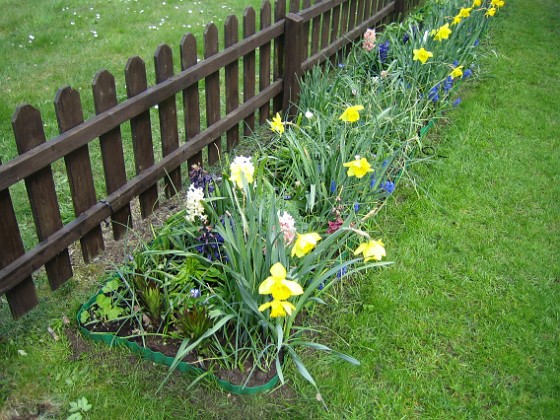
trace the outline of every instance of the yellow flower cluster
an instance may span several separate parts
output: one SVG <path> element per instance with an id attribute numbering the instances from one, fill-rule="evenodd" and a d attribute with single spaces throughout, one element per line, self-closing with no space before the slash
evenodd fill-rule
<path id="1" fill-rule="evenodd" d="M 280 262 L 276 262 L 270 269 L 271 276 L 264 280 L 259 287 L 259 294 L 265 295 L 271 293 L 273 300 L 265 303 L 259 306 L 258 310 L 262 312 L 271 307 L 270 317 L 275 318 L 290 315 L 295 308 L 293 304 L 287 301 L 290 297 L 303 294 L 303 289 L 296 281 L 286 280 L 287 272 L 284 266 Z"/>
<path id="2" fill-rule="evenodd" d="M 419 61 L 423 64 L 425 64 L 429 58 L 433 57 L 433 53 L 429 51 L 425 50 L 423 47 L 420 49 L 414 49 L 413 52 L 414 56 L 413 57 L 413 61 Z"/>
<path id="3" fill-rule="evenodd" d="M 360 156 L 356 156 L 356 159 L 350 162 L 344 163 L 343 166 L 348 168 L 347 174 L 349 177 L 354 176 L 359 179 L 360 179 L 370 172 L 374 172 L 366 158 L 360 158 Z"/>
<path id="4" fill-rule="evenodd" d="M 347 108 L 339 118 L 341 120 L 345 122 L 350 122 L 350 123 L 358 121 L 360 117 L 359 111 L 363 110 L 365 108 L 361 105 L 354 105 L 356 106 L 351 106 Z"/>

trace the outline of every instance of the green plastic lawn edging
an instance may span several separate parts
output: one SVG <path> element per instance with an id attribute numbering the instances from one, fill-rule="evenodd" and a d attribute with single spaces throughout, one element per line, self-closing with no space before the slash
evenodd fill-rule
<path id="1" fill-rule="evenodd" d="M 96 297 L 102 292 L 101 289 L 85 303 L 81 307 L 76 316 L 78 327 L 82 335 L 94 341 L 103 343 L 111 347 L 117 345 L 125 346 L 133 352 L 142 356 L 143 358 L 168 367 L 173 363 L 175 357 L 166 356 L 160 352 L 154 351 L 148 348 L 140 346 L 136 343 L 110 333 L 104 333 L 92 332 L 82 326 L 80 321 L 82 313 L 90 308 L 95 303 Z M 215 380 L 223 389 L 232 393 L 243 395 L 251 395 L 271 391 L 278 384 L 279 378 L 277 374 L 269 381 L 262 385 L 252 387 L 233 384 L 218 377 L 209 372 L 185 362 L 179 362 L 176 369 L 183 373 L 193 373 L 199 375 L 205 375 Z"/>

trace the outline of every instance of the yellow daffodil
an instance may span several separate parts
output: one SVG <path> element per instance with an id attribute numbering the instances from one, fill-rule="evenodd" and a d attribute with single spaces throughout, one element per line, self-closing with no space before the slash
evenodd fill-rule
<path id="1" fill-rule="evenodd" d="M 494 16 L 496 12 L 496 8 L 495 7 L 491 7 L 493 8 L 488 9 L 485 15 L 486 17 L 490 17 Z"/>
<path id="2" fill-rule="evenodd" d="M 285 300 L 292 296 L 303 294 L 303 288 L 295 281 L 286 280 L 287 271 L 279 261 L 271 267 L 270 271 L 271 275 L 260 284 L 259 289 L 259 294 L 272 294 L 272 297 L 276 300 Z"/>
<path id="3" fill-rule="evenodd" d="M 381 261 L 382 257 L 386 256 L 386 253 L 383 242 L 380 240 L 376 241 L 371 239 L 370 241 L 360 244 L 358 248 L 354 251 L 354 255 L 363 254 L 364 258 L 364 262 L 367 262 L 371 260 Z"/>
<path id="4" fill-rule="evenodd" d="M 447 23 L 439 28 L 436 32 L 434 36 L 434 40 L 439 41 L 441 41 L 445 39 L 448 39 L 450 34 L 452 33 L 452 31 L 449 27 L 449 23 Z"/>
<path id="5" fill-rule="evenodd" d="M 481 6 L 482 2 L 482 0 L 474 0 L 473 3 L 473 8 L 476 7 L 477 7 Z"/>
<path id="6" fill-rule="evenodd" d="M 356 159 L 350 162 L 344 163 L 343 166 L 348 168 L 347 174 L 349 177 L 354 176 L 359 179 L 360 179 L 370 172 L 374 172 L 366 158 L 361 158 L 358 156 L 356 156 Z"/>
<path id="7" fill-rule="evenodd" d="M 466 18 L 470 16 L 470 13 L 472 9 L 472 7 L 470 8 L 461 8 L 457 16 L 459 16 L 462 18 Z"/>
<path id="8" fill-rule="evenodd" d="M 271 308 L 270 318 L 282 317 L 287 315 L 291 315 L 292 311 L 296 309 L 292 303 L 286 301 L 282 301 L 274 299 L 274 300 L 265 303 L 259 306 L 259 311 L 264 311 L 269 308 Z"/>
<path id="9" fill-rule="evenodd" d="M 243 180 L 248 183 L 252 183 L 253 181 L 254 167 L 251 161 L 251 157 L 238 156 L 234 160 L 230 167 L 230 180 L 236 183 L 241 190 L 243 187 Z"/>
<path id="10" fill-rule="evenodd" d="M 365 108 L 361 105 L 354 105 L 356 106 L 351 106 L 347 108 L 339 118 L 341 120 L 345 122 L 349 122 L 351 123 L 359 120 L 360 118 L 359 111 L 363 110 Z"/>
<path id="11" fill-rule="evenodd" d="M 272 131 L 277 133 L 281 135 L 282 134 L 284 133 L 285 129 L 284 124 L 281 119 L 280 115 L 277 111 L 275 117 L 273 117 L 272 121 L 268 121 L 269 124 Z"/>
<path id="12" fill-rule="evenodd" d="M 452 25 L 456 25 L 460 23 L 462 19 L 461 16 L 457 15 L 453 18 Z"/>
<path id="13" fill-rule="evenodd" d="M 463 72 L 462 70 L 464 66 L 459 66 L 455 68 L 454 68 L 452 72 L 449 74 L 453 79 L 462 77 L 463 76 Z"/>
<path id="14" fill-rule="evenodd" d="M 317 244 L 317 242 L 322 239 L 318 233 L 312 232 L 314 233 L 301 234 L 297 234 L 297 238 L 291 252 L 292 258 L 295 254 L 299 258 L 303 257 L 313 249 Z"/>
<path id="15" fill-rule="evenodd" d="M 413 51 L 414 55 L 413 57 L 413 61 L 419 61 L 423 64 L 425 64 L 427 60 L 431 57 L 433 57 L 433 53 L 424 49 L 425 48 L 420 48 L 422 49 L 414 49 Z"/>
<path id="16" fill-rule="evenodd" d="M 491 6 L 499 8 L 504 6 L 505 5 L 505 1 L 503 0 L 492 0 L 491 2 Z"/>

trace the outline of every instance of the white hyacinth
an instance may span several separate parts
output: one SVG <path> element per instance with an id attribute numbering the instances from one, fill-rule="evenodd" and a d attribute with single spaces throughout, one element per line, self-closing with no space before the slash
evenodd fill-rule
<path id="1" fill-rule="evenodd" d="M 204 199 L 204 193 L 202 188 L 195 188 L 193 184 L 191 184 L 188 189 L 187 193 L 186 204 L 186 212 L 185 219 L 190 222 L 194 222 L 198 216 L 198 218 L 203 221 L 206 221 L 207 217 L 204 213 L 204 208 L 202 202 Z"/>

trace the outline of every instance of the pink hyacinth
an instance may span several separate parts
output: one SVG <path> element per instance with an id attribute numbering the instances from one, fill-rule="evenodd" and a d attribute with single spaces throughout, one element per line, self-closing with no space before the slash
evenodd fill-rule
<path id="1" fill-rule="evenodd" d="M 375 29 L 367 29 L 365 33 L 364 34 L 363 49 L 367 51 L 371 51 L 375 48 L 376 34 Z"/>
<path id="2" fill-rule="evenodd" d="M 295 221 L 293 217 L 289 213 L 284 211 L 282 215 L 279 214 L 279 219 L 280 229 L 283 234 L 286 245 L 291 244 L 294 239 L 296 235 Z"/>

